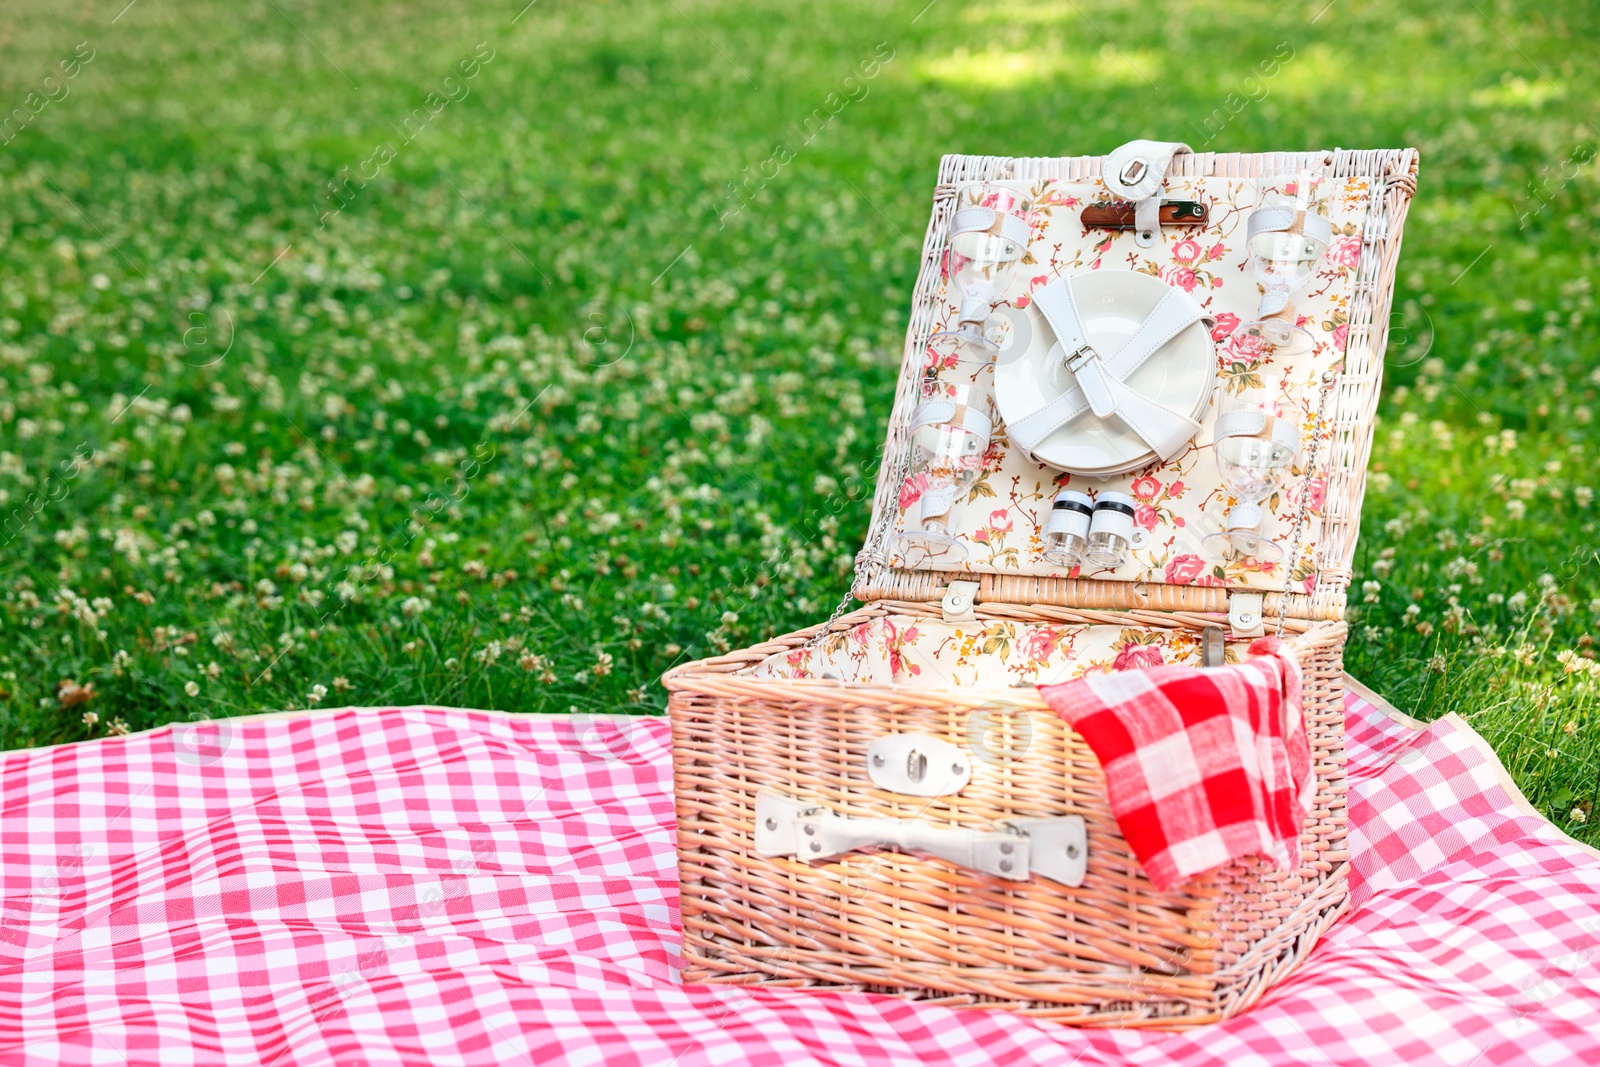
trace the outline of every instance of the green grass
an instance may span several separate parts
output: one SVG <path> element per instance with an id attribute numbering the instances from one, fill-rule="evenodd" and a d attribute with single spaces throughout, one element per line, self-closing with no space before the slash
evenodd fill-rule
<path id="1" fill-rule="evenodd" d="M 0 149 L 0 522 L 0 745 L 39 745 L 198 717 L 337 703 L 435 702 L 534 711 L 660 709 L 663 668 L 823 618 L 843 591 L 869 512 L 867 472 L 880 442 L 939 154 L 1103 152 L 1134 135 L 1171 136 L 1226 150 L 1415 144 L 1423 150 L 1422 184 L 1410 218 L 1357 575 L 1350 669 L 1419 717 L 1459 711 L 1494 743 L 1531 799 L 1574 834 L 1597 841 L 1600 740 L 1590 631 L 1600 610 L 1595 560 L 1596 228 L 1596 5 L 1394 3 L 1157 5 L 1088 0 L 928 6 L 564 3 L 474 5 L 138 2 L 9 4 L 0 40 L 0 109 L 48 101 Z M 834 91 L 852 98 L 808 143 L 797 132 Z M 44 80 L 86 40 L 94 55 L 65 82 Z M 1258 63 L 1293 53 L 1265 82 Z"/>

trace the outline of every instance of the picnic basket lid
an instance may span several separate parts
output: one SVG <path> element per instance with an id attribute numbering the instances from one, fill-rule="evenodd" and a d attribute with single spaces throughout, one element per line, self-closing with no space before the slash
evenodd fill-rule
<path id="1" fill-rule="evenodd" d="M 1102 175 L 1109 157 L 1022 158 L 950 155 L 942 160 L 916 286 L 895 400 L 878 469 L 872 518 L 864 547 L 857 557 L 853 595 L 860 600 L 938 600 L 954 579 L 977 582 L 977 600 L 1108 609 L 1225 612 L 1233 592 L 1262 593 L 1264 614 L 1306 619 L 1342 619 L 1358 530 L 1404 219 L 1416 185 L 1417 151 L 1406 149 L 1249 154 L 1189 153 L 1173 157 L 1160 195 L 1209 205 L 1205 226 L 1164 228 L 1152 245 L 1140 246 L 1133 232 L 1084 228 L 1080 207 L 1113 198 Z M 1010 303 L 1025 307 L 1033 292 L 1057 278 L 1100 269 L 1140 270 L 1190 294 L 1216 319 L 1218 389 L 1273 364 L 1289 385 L 1306 446 L 1289 482 L 1272 501 L 1263 531 L 1286 551 L 1280 563 L 1223 562 L 1200 544 L 1216 528 L 1223 504 L 1221 481 L 1210 448 L 1216 405 L 1208 406 L 1191 446 L 1171 458 L 1126 474 L 1091 481 L 1044 466 L 1008 443 L 999 425 L 980 481 L 953 514 L 953 531 L 969 548 L 963 562 L 914 566 L 895 555 L 895 535 L 918 513 L 906 463 L 911 417 L 928 359 L 930 334 L 954 320 L 958 301 L 946 292 L 944 262 L 951 217 L 976 184 L 1002 182 L 1022 197 L 1032 236 Z M 1234 326 L 1253 317 L 1260 297 L 1245 250 L 1246 224 L 1261 176 L 1320 164 L 1331 185 L 1329 200 L 1333 236 L 1313 282 L 1294 295 L 1296 309 L 1317 342 L 1306 356 L 1265 358 Z M 1055 492 L 1065 487 L 1119 491 L 1135 498 L 1144 544 L 1123 568 L 1084 577 L 1043 560 L 1040 532 Z"/>

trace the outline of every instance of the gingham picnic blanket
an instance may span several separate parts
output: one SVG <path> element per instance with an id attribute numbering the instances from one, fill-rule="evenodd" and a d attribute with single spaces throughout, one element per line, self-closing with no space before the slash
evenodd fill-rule
<path id="1" fill-rule="evenodd" d="M 1559 1065 L 1600 1062 L 1600 858 L 1542 821 L 1523 801 L 1486 745 L 1454 716 L 1419 730 L 1353 693 L 1349 702 L 1355 906 L 1295 974 L 1240 1018 L 1186 1032 L 1082 1031 L 1037 1020 L 870 996 L 675 984 L 678 943 L 668 731 L 660 719 L 579 719 L 426 708 L 352 710 L 235 720 L 0 756 L 0 858 L 5 902 L 0 932 L 0 1063 L 142 1063 L 667 1065 L 1119 1064 L 1249 1067 L 1260 1064 Z"/>

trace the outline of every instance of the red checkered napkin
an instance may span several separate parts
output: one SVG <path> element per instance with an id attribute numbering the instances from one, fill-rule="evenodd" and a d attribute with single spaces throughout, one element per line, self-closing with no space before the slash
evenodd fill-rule
<path id="1" fill-rule="evenodd" d="M 1175 666 L 1093 675 L 1039 690 L 1046 703 L 1074 727 L 1097 755 L 1105 773 L 1110 804 L 1122 832 L 1154 887 L 1168 891 L 1192 876 L 1245 856 L 1261 854 L 1286 871 L 1299 866 L 1299 831 L 1315 789 L 1301 703 L 1301 678 L 1298 666 L 1276 638 L 1261 638 L 1250 644 L 1251 659 L 1236 665 L 1205 669 Z"/>

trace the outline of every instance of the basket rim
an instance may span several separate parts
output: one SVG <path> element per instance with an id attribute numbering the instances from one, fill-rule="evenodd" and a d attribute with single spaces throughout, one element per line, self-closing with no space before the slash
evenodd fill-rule
<path id="1" fill-rule="evenodd" d="M 661 675 L 661 683 L 669 692 L 742 689 L 770 695 L 792 689 L 797 699 L 827 693 L 867 693 L 893 697 L 895 703 L 905 703 L 908 696 L 920 698 L 911 702 L 925 703 L 930 699 L 970 701 L 975 696 L 984 697 L 976 703 L 991 703 L 999 699 L 1044 708 L 1036 686 L 988 687 L 936 687 L 877 682 L 852 682 L 830 679 L 752 676 L 745 671 L 771 656 L 803 646 L 826 632 L 837 632 L 882 615 L 896 613 L 897 609 L 918 610 L 931 617 L 939 617 L 939 605 L 886 600 L 877 600 L 826 623 L 791 632 L 744 648 L 679 664 Z M 1299 659 L 1319 648 L 1343 643 L 1349 628 L 1344 621 L 1316 621 L 1295 633 L 1286 627 L 1282 638 L 1286 648 Z M 1172 613 L 1175 629 L 1227 623 L 1225 617 L 1214 620 Z M 1135 626 L 1151 627 L 1150 612 L 1125 618 Z M 974 612 L 980 616 L 1009 606 L 978 603 Z M 1067 625 L 1116 625 L 1109 618 L 1063 623 Z M 1050 615 L 1072 611 L 1058 606 L 1042 606 Z"/>

